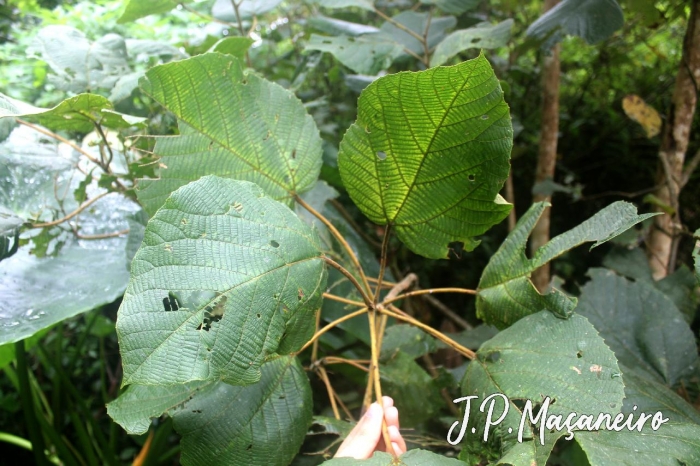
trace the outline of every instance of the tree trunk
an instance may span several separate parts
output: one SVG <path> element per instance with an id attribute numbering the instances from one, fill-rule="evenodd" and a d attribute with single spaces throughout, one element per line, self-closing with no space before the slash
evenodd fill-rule
<path id="1" fill-rule="evenodd" d="M 671 207 L 675 212 L 673 216 L 666 214 L 655 217 L 653 226 L 646 243 L 648 261 L 655 279 L 660 279 L 673 272 L 679 230 L 681 222 L 679 215 L 679 193 L 683 186 L 683 169 L 697 98 L 697 84 L 700 80 L 700 0 L 692 0 L 691 10 L 683 45 L 682 59 L 679 65 L 671 107 L 664 126 L 659 154 L 659 167 L 657 173 L 657 184 L 662 186 L 653 194 L 664 204 Z"/>
<path id="2" fill-rule="evenodd" d="M 559 55 L 561 46 L 557 43 L 543 60 L 542 73 L 542 116 L 541 131 L 536 172 L 535 183 L 539 183 L 553 178 L 556 164 L 558 132 L 559 128 L 559 104 L 560 64 Z M 533 230 L 531 238 L 530 248 L 532 253 L 549 241 L 550 237 L 550 209 L 546 209 Z M 550 280 L 550 265 L 546 264 L 534 272 L 531 277 L 535 286 L 542 292 L 548 285 Z M 559 0 L 545 0 L 544 11 L 546 12 L 557 4 Z M 549 201 L 552 197 L 536 194 L 533 198 L 533 202 Z"/>

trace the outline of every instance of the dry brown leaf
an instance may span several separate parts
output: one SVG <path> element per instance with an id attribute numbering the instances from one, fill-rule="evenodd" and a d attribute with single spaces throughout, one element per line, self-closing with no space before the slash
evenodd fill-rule
<path id="1" fill-rule="evenodd" d="M 644 129 L 648 138 L 652 138 L 660 133 L 661 125 L 661 118 L 658 112 L 653 107 L 649 105 L 640 97 L 631 93 L 623 99 L 622 106 L 624 111 L 629 118 L 639 123 Z"/>

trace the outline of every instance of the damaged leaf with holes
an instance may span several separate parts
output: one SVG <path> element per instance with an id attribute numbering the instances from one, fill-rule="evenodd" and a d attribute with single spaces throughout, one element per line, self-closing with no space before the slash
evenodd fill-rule
<path id="1" fill-rule="evenodd" d="M 285 354 L 298 350 L 313 334 L 316 314 L 327 279 L 317 234 L 284 205 L 266 196 L 261 188 L 249 182 L 206 176 L 175 191 L 147 224 L 143 242 L 131 265 L 131 279 L 119 311 L 117 327 L 124 370 L 123 384 L 167 385 L 200 380 L 222 380 L 233 385 L 249 385 L 261 378 L 260 367 L 267 358 L 276 353 Z"/>
<path id="2" fill-rule="evenodd" d="M 481 55 L 475 59 L 450 67 L 439 67 L 416 73 L 403 72 L 377 79 L 364 90 L 358 102 L 358 116 L 341 141 L 338 161 L 341 177 L 353 201 L 370 220 L 380 225 L 389 225 L 410 250 L 429 258 L 448 258 L 451 243 L 462 243 L 464 250 L 471 251 L 480 243 L 474 237 L 482 234 L 507 216 L 512 207 L 498 194 L 508 176 L 513 133 L 508 105 L 504 101 L 500 84 L 486 58 Z"/>

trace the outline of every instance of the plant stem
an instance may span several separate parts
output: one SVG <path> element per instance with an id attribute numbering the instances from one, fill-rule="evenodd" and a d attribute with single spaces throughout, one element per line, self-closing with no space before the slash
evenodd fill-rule
<path id="1" fill-rule="evenodd" d="M 379 349 L 377 345 L 377 333 L 376 322 L 377 308 L 372 308 L 368 314 L 369 320 L 371 355 L 370 371 L 368 375 L 369 383 L 373 383 L 374 394 L 377 401 L 383 409 L 383 400 L 381 386 L 379 366 Z M 394 456 L 396 456 L 391 443 L 386 422 L 386 418 L 382 419 L 382 436 L 384 440 L 386 451 Z"/>
<path id="2" fill-rule="evenodd" d="M 371 289 L 359 260 L 354 252 L 343 236 L 331 222 L 323 215 L 314 209 L 297 195 L 295 197 L 295 201 L 305 209 L 317 218 L 328 228 L 331 233 L 347 252 L 352 262 L 361 278 L 365 291 L 369 293 Z"/>
<path id="3" fill-rule="evenodd" d="M 365 305 L 364 303 L 357 301 L 352 300 L 328 293 L 323 293 L 323 297 L 329 299 L 340 302 L 360 307 L 364 307 Z"/>
<path id="4" fill-rule="evenodd" d="M 19 124 L 29 127 L 38 132 L 71 146 L 75 150 L 87 158 L 92 162 L 97 165 L 101 167 L 102 166 L 99 160 L 95 159 L 93 156 L 73 142 L 67 139 L 66 139 L 55 133 L 33 124 L 21 119 L 17 118 L 14 120 Z"/>
<path id="5" fill-rule="evenodd" d="M 20 398 L 25 418 L 27 428 L 31 442 L 33 455 L 38 466 L 46 466 L 49 464 L 44 453 L 45 447 L 44 440 L 39 426 L 37 420 L 37 416 L 32 399 L 32 391 L 29 382 L 29 369 L 25 350 L 24 341 L 21 340 L 15 343 L 15 354 L 20 390 Z"/>
<path id="6" fill-rule="evenodd" d="M 326 256 L 322 256 L 324 261 L 338 270 L 345 276 L 350 280 L 350 281 L 358 290 L 362 296 L 364 302 L 367 307 L 371 309 L 373 306 L 373 302 L 367 293 L 352 274 L 339 264 Z"/>
<path id="7" fill-rule="evenodd" d="M 346 315 L 328 324 L 314 334 L 311 338 L 296 354 L 300 354 L 322 335 L 339 324 L 346 321 L 363 314 L 367 312 L 368 308 L 362 308 L 362 309 Z"/>
<path id="8" fill-rule="evenodd" d="M 78 233 L 77 236 L 78 239 L 87 240 L 96 240 L 105 239 L 122 236 L 127 234 L 131 231 L 129 229 L 125 229 L 120 231 L 108 233 L 99 234 L 91 235 L 83 235 Z"/>
<path id="9" fill-rule="evenodd" d="M 386 266 L 388 250 L 388 246 L 390 238 L 391 232 L 391 226 L 389 223 L 386 227 L 382 243 L 380 261 L 380 268 L 378 276 L 377 281 L 376 287 L 373 299 L 374 306 L 376 306 L 378 302 L 380 295 L 383 277 L 384 277 Z"/>
<path id="10" fill-rule="evenodd" d="M 389 299 L 385 299 L 381 304 L 386 305 L 396 301 L 415 296 L 438 293 L 460 293 L 465 294 L 476 295 L 478 291 L 474 290 L 461 288 L 433 288 L 429 289 L 416 290 L 409 292 L 393 297 Z"/>
<path id="11" fill-rule="evenodd" d="M 331 404 L 334 415 L 337 420 L 342 420 L 336 403 L 336 394 L 331 384 L 326 371 L 324 367 L 318 366 L 316 370 L 326 387 Z"/>
<path id="12" fill-rule="evenodd" d="M 67 221 L 79 214 L 87 208 L 98 200 L 107 195 L 112 193 L 108 191 L 98 195 L 82 204 L 74 211 L 64 217 L 60 219 L 49 222 L 42 223 L 38 223 L 30 224 L 31 228 L 43 228 L 48 227 L 55 226 L 62 223 Z"/>
<path id="13" fill-rule="evenodd" d="M 365 372 L 369 372 L 369 369 L 360 363 L 363 362 L 369 363 L 372 361 L 362 360 L 354 360 L 338 357 L 331 356 L 327 356 L 318 361 L 319 364 L 327 365 L 338 364 L 346 364 L 351 365 Z"/>
<path id="14" fill-rule="evenodd" d="M 381 308 L 378 311 L 380 312 L 415 326 L 446 344 L 462 354 L 464 356 L 471 360 L 475 359 L 476 355 L 475 352 L 463 346 L 441 332 L 427 325 L 408 315 L 404 312 L 392 305 L 388 307 L 392 310 Z"/>

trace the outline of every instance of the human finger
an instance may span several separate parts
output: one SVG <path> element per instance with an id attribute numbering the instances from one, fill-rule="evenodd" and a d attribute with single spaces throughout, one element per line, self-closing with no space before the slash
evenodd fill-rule
<path id="1" fill-rule="evenodd" d="M 371 404 L 367 411 L 343 442 L 336 453 L 335 457 L 350 457 L 356 459 L 368 459 L 372 455 L 376 448 L 381 435 L 381 430 L 383 419 L 383 411 L 381 406 L 376 402 Z"/>
<path id="2" fill-rule="evenodd" d="M 388 426 L 388 430 L 389 436 L 394 452 L 398 457 L 407 451 L 407 447 L 405 441 L 402 436 L 397 426 L 392 425 Z"/>

